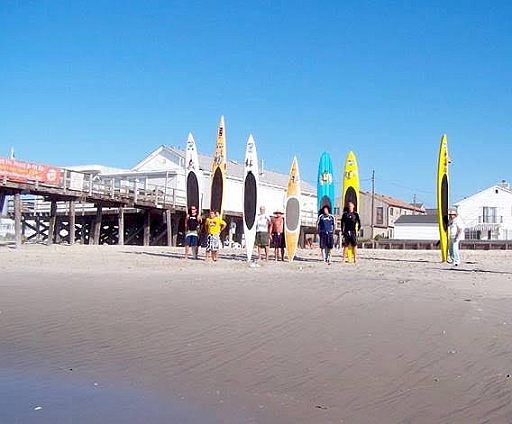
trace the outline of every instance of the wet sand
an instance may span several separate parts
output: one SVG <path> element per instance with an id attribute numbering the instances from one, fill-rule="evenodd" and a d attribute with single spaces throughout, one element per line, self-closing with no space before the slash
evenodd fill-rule
<path id="1" fill-rule="evenodd" d="M 249 268 L 239 252 L 224 251 L 218 264 L 182 260 L 181 249 L 101 246 L 25 246 L 17 250 L 0 246 L 0 392 L 10 394 L 0 402 L 0 423 L 134 422 L 233 423 L 497 423 L 512 422 L 512 252 L 465 252 L 464 264 L 458 270 L 439 263 L 437 251 L 362 251 L 358 265 L 323 264 L 316 251 L 299 251 L 300 261 L 289 263 L 264 263 L 258 268 Z"/>

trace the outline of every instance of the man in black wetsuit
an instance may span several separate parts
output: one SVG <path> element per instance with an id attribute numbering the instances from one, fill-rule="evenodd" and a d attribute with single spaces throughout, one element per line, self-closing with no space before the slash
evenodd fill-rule
<path id="1" fill-rule="evenodd" d="M 342 262 L 345 262 L 347 255 L 347 251 L 349 246 L 353 246 L 353 251 L 354 263 L 356 262 L 357 242 L 357 232 L 361 225 L 360 220 L 359 214 L 355 210 L 355 206 L 353 202 L 349 202 L 346 209 L 343 213 L 341 220 L 341 229 L 343 236 L 343 258 Z"/>

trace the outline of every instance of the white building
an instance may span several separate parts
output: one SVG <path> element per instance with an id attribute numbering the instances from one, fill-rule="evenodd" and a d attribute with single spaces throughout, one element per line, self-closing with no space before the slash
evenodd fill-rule
<path id="1" fill-rule="evenodd" d="M 140 179 L 148 180 L 150 184 L 185 190 L 185 151 L 179 148 L 171 146 L 161 146 L 145 158 L 126 174 L 126 178 L 132 178 L 138 174 Z M 283 210 L 288 182 L 288 175 L 264 169 L 259 176 L 259 182 L 258 203 L 265 206 L 270 213 L 277 209 Z M 244 163 L 233 160 L 228 160 L 226 173 L 227 177 L 224 204 L 225 214 L 241 215 L 243 210 Z M 301 184 L 301 203 L 303 214 L 303 225 L 310 221 L 313 225 L 316 220 L 316 188 L 303 180 Z M 198 154 L 200 168 L 203 174 L 203 208 L 209 210 L 212 156 Z"/>
<path id="2" fill-rule="evenodd" d="M 437 215 L 429 215 L 425 214 L 423 215 L 401 215 L 394 223 L 394 238 L 401 240 L 425 240 L 434 241 L 439 240 L 439 231 Z"/>
<path id="3" fill-rule="evenodd" d="M 502 181 L 502 182 L 479 192 L 460 201 L 455 204 L 458 212 L 465 225 L 465 238 L 475 240 L 508 240 L 512 239 L 512 191 L 509 183 Z"/>
<path id="4" fill-rule="evenodd" d="M 139 187 L 145 187 L 151 190 L 156 188 L 163 189 L 173 189 L 177 193 L 176 203 L 178 207 L 184 208 L 186 203 L 185 158 L 186 151 L 178 147 L 162 145 L 147 156 L 131 169 L 119 169 L 106 167 L 99 165 L 87 165 L 66 167 L 74 171 L 96 174 L 96 178 L 108 180 L 113 177 L 124 180 L 128 184 L 136 181 Z M 285 199 L 288 182 L 288 174 L 280 173 L 269 170 L 263 170 L 259 176 L 258 204 L 266 207 L 267 213 L 271 214 L 274 210 L 284 210 Z M 233 160 L 228 160 L 227 165 L 224 210 L 226 216 L 241 217 L 243 212 L 244 163 Z M 302 226 L 307 227 L 315 226 L 317 214 L 316 188 L 302 179 L 301 186 Z M 199 153 L 198 158 L 203 177 L 202 185 L 203 189 L 203 209 L 209 209 L 210 195 L 212 157 Z"/>

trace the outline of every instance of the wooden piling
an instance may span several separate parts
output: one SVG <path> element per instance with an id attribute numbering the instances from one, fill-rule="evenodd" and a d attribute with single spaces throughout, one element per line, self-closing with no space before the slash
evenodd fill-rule
<path id="1" fill-rule="evenodd" d="M 15 243 L 16 247 L 20 247 L 22 243 L 22 225 L 21 196 L 19 192 L 14 193 L 14 210 L 15 232 Z"/>
<path id="2" fill-rule="evenodd" d="M 173 224 L 172 237 L 172 241 L 171 245 L 175 247 L 176 245 L 177 247 L 177 237 L 179 230 L 179 218 L 175 213 L 175 217 L 176 218 L 172 219 Z"/>
<path id="3" fill-rule="evenodd" d="M 93 226 L 93 231 L 92 244 L 99 245 L 100 241 L 100 237 L 102 221 L 102 205 L 97 203 L 96 207 L 97 209 L 95 218 Z"/>
<path id="4" fill-rule="evenodd" d="M 56 225 L 57 207 L 57 202 L 54 200 L 51 201 L 50 216 L 49 221 L 48 232 L 47 245 L 49 246 L 53 244 Z"/>
<path id="5" fill-rule="evenodd" d="M 166 224 L 167 240 L 167 246 L 172 246 L 172 237 L 173 233 L 172 228 L 172 219 L 171 210 L 166 208 L 165 213 Z"/>
<path id="6" fill-rule="evenodd" d="M 124 236 L 125 232 L 124 223 L 124 209 L 121 205 L 121 207 L 119 207 L 118 218 L 118 245 L 124 246 Z"/>
<path id="7" fill-rule="evenodd" d="M 69 235 L 69 244 L 72 245 L 75 243 L 75 238 L 76 218 L 75 207 L 76 201 L 72 199 L 69 203 L 69 231 L 68 229 Z"/>
<path id="8" fill-rule="evenodd" d="M 143 245 L 145 246 L 149 246 L 150 244 L 150 226 L 151 222 L 150 214 L 150 210 L 146 210 L 148 211 L 145 211 L 144 220 L 143 241 Z"/>

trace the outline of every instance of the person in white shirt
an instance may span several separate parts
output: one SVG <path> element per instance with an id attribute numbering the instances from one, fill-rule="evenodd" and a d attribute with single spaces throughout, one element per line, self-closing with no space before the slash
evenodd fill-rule
<path id="1" fill-rule="evenodd" d="M 459 241 L 463 238 L 464 228 L 462 220 L 458 215 L 456 210 L 453 209 L 449 211 L 449 225 L 448 229 L 449 245 L 449 257 L 448 262 L 457 267 L 460 263 Z"/>
<path id="2" fill-rule="evenodd" d="M 265 260 L 268 260 L 269 256 L 269 230 L 271 226 L 271 220 L 269 216 L 265 212 L 265 206 L 260 206 L 260 212 L 256 219 L 256 232 L 255 243 L 258 249 L 258 257 L 261 261 L 261 251 L 264 250 L 265 254 Z"/>

